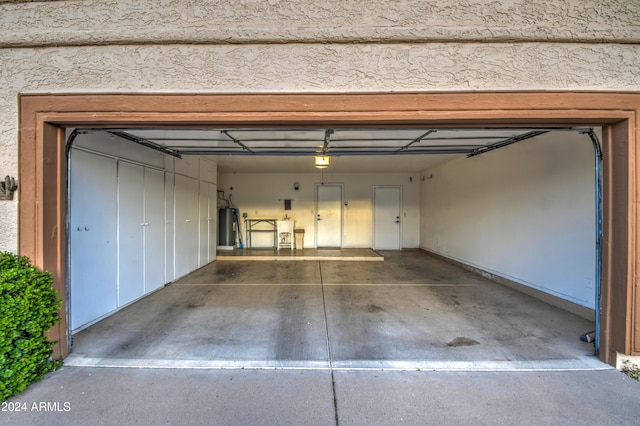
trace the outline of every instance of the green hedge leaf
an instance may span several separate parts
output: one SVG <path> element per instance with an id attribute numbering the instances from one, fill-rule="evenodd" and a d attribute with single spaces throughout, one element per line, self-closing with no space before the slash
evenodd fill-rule
<path id="1" fill-rule="evenodd" d="M 3 401 L 25 389 L 30 384 L 42 379 L 45 374 L 58 368 L 62 362 L 51 358 L 54 343 L 43 334 L 59 321 L 59 312 L 62 302 L 52 285 L 53 279 L 51 274 L 33 267 L 27 257 L 15 255 L 8 252 L 0 252 L 0 401 Z"/>

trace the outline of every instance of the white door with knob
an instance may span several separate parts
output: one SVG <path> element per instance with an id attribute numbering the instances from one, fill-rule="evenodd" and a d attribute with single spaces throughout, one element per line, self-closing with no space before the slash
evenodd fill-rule
<path id="1" fill-rule="evenodd" d="M 397 186 L 378 186 L 374 188 L 374 225 L 373 248 L 378 249 L 399 250 L 401 246 L 402 212 L 401 214 L 401 187 Z"/>
<path id="2" fill-rule="evenodd" d="M 319 248 L 340 248 L 342 245 L 342 185 L 336 184 L 316 184 L 316 246 Z"/>

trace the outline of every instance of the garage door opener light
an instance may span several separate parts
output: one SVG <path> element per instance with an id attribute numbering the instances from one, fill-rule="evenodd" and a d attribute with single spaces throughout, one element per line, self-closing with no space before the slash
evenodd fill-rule
<path id="1" fill-rule="evenodd" d="M 326 168 L 329 166 L 330 160 L 329 156 L 324 155 L 314 156 L 315 160 L 315 167 L 321 169 Z"/>
<path id="2" fill-rule="evenodd" d="M 327 154 L 329 147 L 330 139 L 330 135 L 334 133 L 334 129 L 326 129 L 325 132 L 324 143 L 321 150 L 317 152 L 321 155 L 316 155 L 314 158 L 314 164 L 316 168 L 324 169 L 328 167 L 330 160 Z"/>

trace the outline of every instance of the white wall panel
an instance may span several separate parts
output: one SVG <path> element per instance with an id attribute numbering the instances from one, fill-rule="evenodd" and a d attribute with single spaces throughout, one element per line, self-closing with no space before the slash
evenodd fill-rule
<path id="1" fill-rule="evenodd" d="M 69 276 L 70 284 L 70 328 L 74 330 L 116 309 L 117 305 L 117 213 L 116 209 L 117 167 L 116 160 L 73 149 L 71 155 L 70 194 L 70 249 L 71 259 Z"/>
<path id="2" fill-rule="evenodd" d="M 595 303 L 595 215 L 594 154 L 590 138 L 576 133 L 555 132 L 500 149 L 477 157 L 456 160 L 428 171 L 433 177 L 422 182 L 422 200 L 420 238 L 422 247 L 584 306 L 593 308 Z"/>

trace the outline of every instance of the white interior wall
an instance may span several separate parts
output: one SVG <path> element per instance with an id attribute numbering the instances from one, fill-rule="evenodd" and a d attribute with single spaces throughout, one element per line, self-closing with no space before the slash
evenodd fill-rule
<path id="1" fill-rule="evenodd" d="M 425 172 L 427 179 L 421 185 L 420 247 L 590 308 L 595 307 L 595 195 L 594 152 L 589 136 L 575 133 L 553 132 L 475 157 L 455 160 Z"/>
<path id="2" fill-rule="evenodd" d="M 233 206 L 239 209 L 244 241 L 245 231 L 242 215 L 246 212 L 249 219 L 267 218 L 274 219 L 282 219 L 286 215 L 296 221 L 296 228 L 305 229 L 304 247 L 315 247 L 315 184 L 323 181 L 321 172 L 313 173 L 221 173 L 219 177 L 219 189 L 225 192 L 224 197 L 231 195 Z M 420 188 L 417 174 L 399 173 L 338 173 L 324 172 L 324 182 L 344 184 L 343 201 L 348 204 L 343 207 L 343 233 L 342 240 L 344 248 L 371 248 L 373 243 L 373 187 L 377 185 L 401 186 L 403 194 L 402 248 L 415 248 L 419 247 Z M 273 238 L 268 234 L 256 234 L 252 236 L 253 247 L 273 245 Z M 284 199 L 292 199 L 292 210 L 284 211 Z M 299 182 L 299 191 L 294 189 L 294 182 Z"/>

